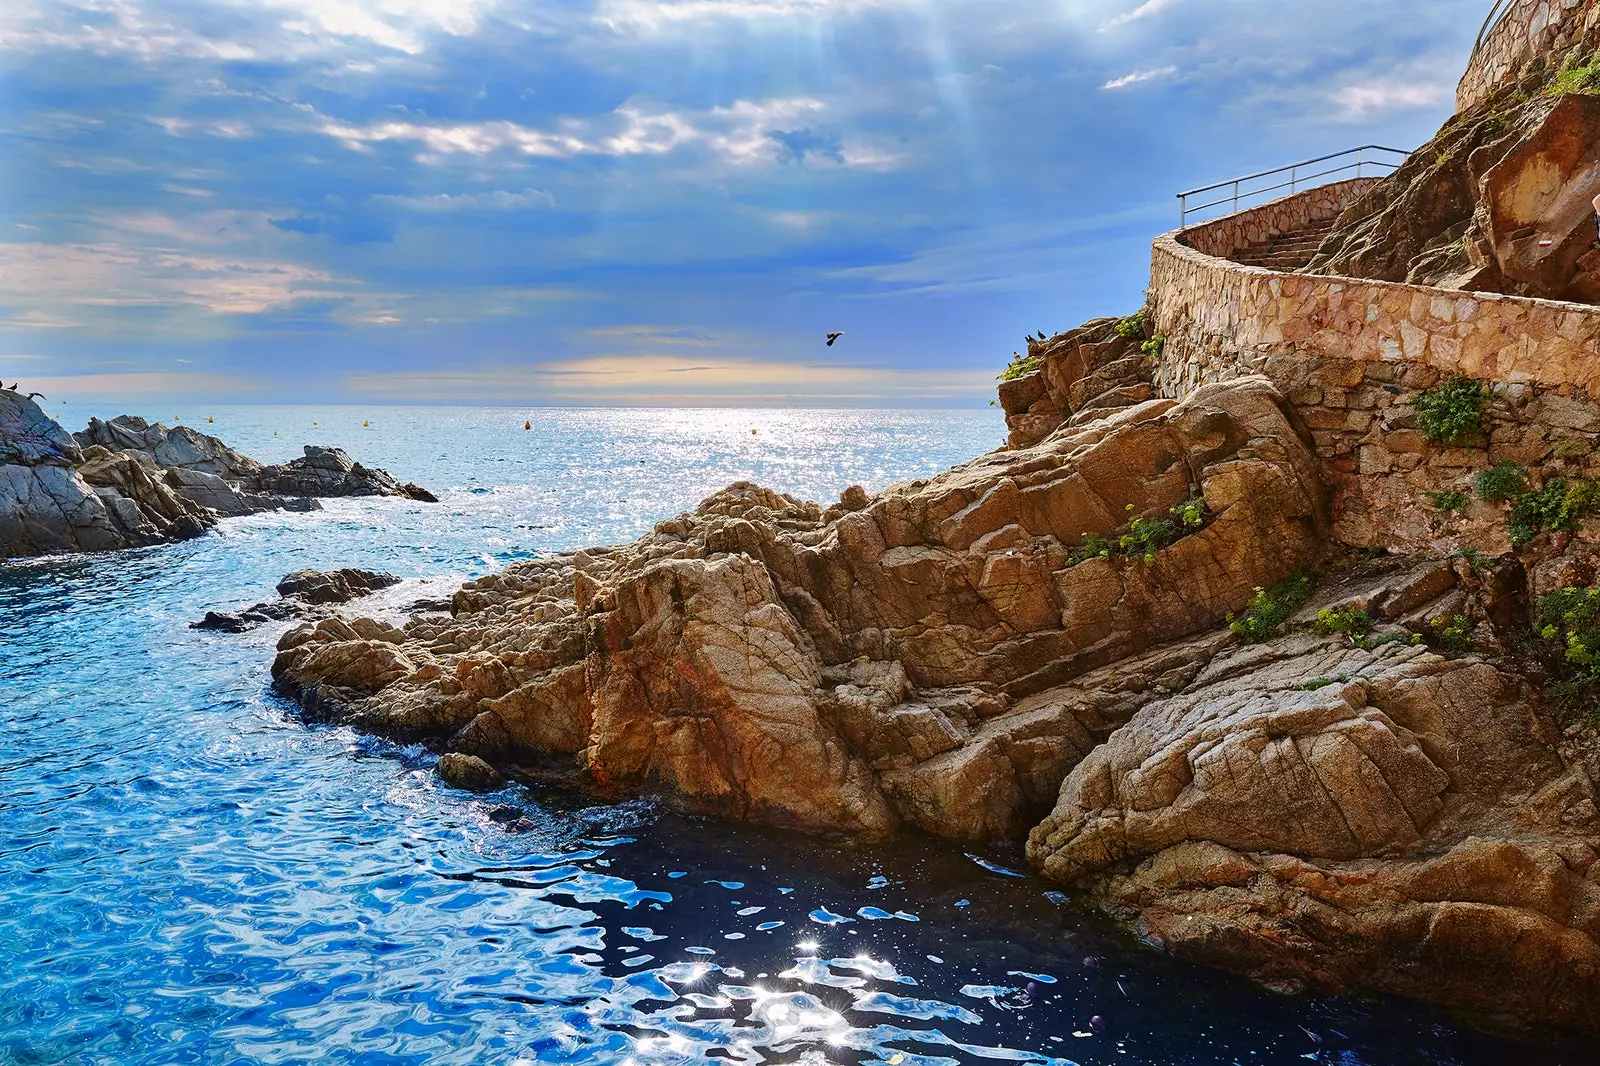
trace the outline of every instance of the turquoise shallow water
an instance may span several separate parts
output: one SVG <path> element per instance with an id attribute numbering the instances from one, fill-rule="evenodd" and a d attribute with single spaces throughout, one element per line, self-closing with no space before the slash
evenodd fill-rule
<path id="1" fill-rule="evenodd" d="M 303 723 L 266 689 L 275 629 L 224 637 L 186 628 L 206 611 L 267 599 L 278 576 L 301 566 L 366 565 L 414 579 L 394 592 L 398 604 L 537 553 L 627 539 L 738 477 L 825 501 L 856 481 L 870 488 L 943 470 L 1000 442 L 999 416 L 985 412 L 564 411 L 243 407 L 139 412 L 200 425 L 264 461 L 292 457 L 304 440 L 344 445 L 358 458 L 441 492 L 442 504 L 333 500 L 324 513 L 235 519 L 201 540 L 146 551 L 0 565 L 0 1063 L 884 1063 L 895 1066 L 961 1062 L 1466 1064 L 1587 1062 L 1577 1051 L 1515 1043 L 1465 1029 L 1437 1011 L 1386 1001 L 1285 999 L 1148 954 L 1044 883 L 1016 875 L 1015 855 L 974 856 L 917 839 L 887 848 L 835 848 L 797 837 L 673 815 L 642 801 L 612 807 L 515 788 L 484 800 L 436 788 L 427 753 Z M 510 834 L 488 816 L 504 802 L 525 808 L 534 830 Z M 77 429 L 91 412 L 66 409 L 63 422 Z"/>

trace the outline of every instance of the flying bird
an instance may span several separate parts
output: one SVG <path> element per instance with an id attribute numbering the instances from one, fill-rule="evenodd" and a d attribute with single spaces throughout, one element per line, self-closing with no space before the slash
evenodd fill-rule
<path id="1" fill-rule="evenodd" d="M 831 348 L 839 337 L 844 336 L 844 331 L 836 331 L 827 334 L 827 347 Z"/>

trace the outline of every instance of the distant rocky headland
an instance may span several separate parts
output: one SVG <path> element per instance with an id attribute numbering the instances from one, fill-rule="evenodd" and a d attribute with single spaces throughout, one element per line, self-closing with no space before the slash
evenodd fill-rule
<path id="1" fill-rule="evenodd" d="M 486 789 L 506 778 L 559 783 L 608 795 L 647 791 L 689 808 L 819 834 L 877 841 L 913 829 L 972 845 L 1026 839 L 1029 861 L 1168 951 L 1288 990 L 1376 989 L 1532 1021 L 1600 1029 L 1600 309 L 1588 301 L 1600 242 L 1570 205 L 1599 191 L 1589 110 L 1600 85 L 1600 5 L 1593 0 L 1519 0 L 1464 80 L 1461 114 L 1392 178 L 1327 186 L 1156 240 L 1146 308 L 1032 342 L 1001 383 L 1009 446 L 942 475 L 820 505 L 737 483 L 634 543 L 516 564 L 456 592 L 450 613 L 396 625 L 338 615 L 298 626 L 282 637 L 272 675 L 310 716 L 433 746 L 449 781 Z"/>
<path id="2" fill-rule="evenodd" d="M 240 454 L 216 438 L 183 426 L 170 428 L 133 416 L 91 421 L 84 431 L 70 435 L 32 400 L 11 389 L 0 389 L 0 558 L 145 546 L 200 536 L 220 519 L 277 509 L 312 510 L 320 497 L 395 496 L 434 502 L 434 496 L 416 485 L 399 483 L 386 472 L 361 466 L 340 449 L 307 445 L 302 458 L 270 467 Z"/>

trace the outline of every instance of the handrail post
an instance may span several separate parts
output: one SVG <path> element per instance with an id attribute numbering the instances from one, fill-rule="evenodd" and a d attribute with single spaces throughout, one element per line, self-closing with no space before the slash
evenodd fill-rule
<path id="1" fill-rule="evenodd" d="M 1233 211 L 1236 215 L 1239 210 L 1240 184 L 1239 180 L 1233 181 Z"/>
<path id="2" fill-rule="evenodd" d="M 1291 167 L 1291 194 L 1297 193 L 1297 176 L 1298 164 L 1296 164 Z"/>

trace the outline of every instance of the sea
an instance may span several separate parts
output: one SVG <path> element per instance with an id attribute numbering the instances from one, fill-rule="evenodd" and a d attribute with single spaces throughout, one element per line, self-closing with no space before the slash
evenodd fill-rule
<path id="1" fill-rule="evenodd" d="M 441 503 L 339 499 L 315 514 L 276 513 L 231 520 L 196 541 L 134 551 L 0 564 L 0 1064 L 225 1064 L 841 1063 L 904 1066 L 967 1063 L 1185 1064 L 1557 1064 L 1595 1061 L 1551 1033 L 1486 1029 L 1433 1008 L 1385 998 L 1278 996 L 1229 976 L 1180 964 L 1137 942 L 1064 889 L 1032 877 L 1014 848 L 978 853 L 917 836 L 886 846 L 848 846 L 671 812 L 645 799 L 616 804 L 517 786 L 479 797 L 440 787 L 428 752 L 305 721 L 268 687 L 277 626 L 231 636 L 190 629 L 205 612 L 268 600 L 279 577 L 298 568 L 366 567 L 409 579 L 373 611 L 452 590 L 459 582 L 547 553 L 629 540 L 736 479 L 828 503 L 844 489 L 932 476 L 1000 444 L 1005 430 L 997 411 L 713 410 L 135 405 L 133 413 L 210 432 L 264 462 L 292 459 L 306 442 L 330 444 L 437 492 Z M 69 430 L 126 409 L 64 407 L 58 413 Z M 490 817 L 506 805 L 526 814 L 517 832 Z"/>

